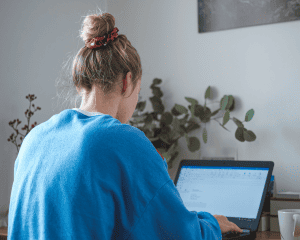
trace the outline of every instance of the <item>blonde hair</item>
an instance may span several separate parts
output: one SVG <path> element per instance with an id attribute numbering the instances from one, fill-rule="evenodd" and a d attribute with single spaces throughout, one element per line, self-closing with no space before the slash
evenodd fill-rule
<path id="1" fill-rule="evenodd" d="M 63 67 L 63 73 L 67 76 L 61 76 L 56 83 L 56 87 L 67 89 L 67 94 L 62 94 L 66 101 L 70 96 L 73 103 L 75 96 L 75 108 L 78 95 L 76 87 L 80 89 L 84 88 L 90 94 L 93 84 L 102 89 L 102 91 L 105 95 L 115 91 L 117 85 L 122 86 L 124 77 L 125 79 L 127 72 L 131 72 L 132 78 L 133 89 L 135 89 L 138 80 L 141 79 L 142 71 L 141 61 L 136 49 L 132 45 L 125 35 L 118 32 L 118 37 L 111 41 L 105 46 L 99 48 L 93 49 L 88 48 L 90 40 L 95 37 L 100 37 L 105 35 L 112 31 L 115 27 L 115 19 L 110 13 L 104 13 L 100 14 L 94 14 L 86 16 L 82 24 L 82 29 L 80 33 L 81 39 L 85 42 L 85 46 L 81 48 L 73 59 L 71 65 Z M 64 71 L 68 67 L 72 69 Z"/>

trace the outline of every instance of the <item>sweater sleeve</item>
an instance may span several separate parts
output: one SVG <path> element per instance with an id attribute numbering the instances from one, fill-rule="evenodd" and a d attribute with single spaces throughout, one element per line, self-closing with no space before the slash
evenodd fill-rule
<path id="1" fill-rule="evenodd" d="M 157 193 L 149 203 L 128 239 L 136 240 L 140 239 L 151 240 L 178 240 L 182 239 L 189 240 L 204 240 L 208 239 L 213 240 L 221 240 L 222 238 L 221 230 L 217 220 L 209 212 L 190 212 L 184 205 L 178 191 L 172 180 L 170 180 L 163 185 L 158 191 Z"/>

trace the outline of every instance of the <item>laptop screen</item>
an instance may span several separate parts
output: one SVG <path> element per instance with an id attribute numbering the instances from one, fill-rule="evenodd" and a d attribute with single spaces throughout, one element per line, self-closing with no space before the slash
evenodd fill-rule
<path id="1" fill-rule="evenodd" d="M 243 167 L 234 167 L 194 166 L 182 166 L 176 187 L 182 199 L 184 204 L 189 211 L 194 211 L 198 212 L 203 211 L 213 214 L 223 215 L 227 217 L 255 219 L 258 213 L 268 173 L 269 168 Z"/>

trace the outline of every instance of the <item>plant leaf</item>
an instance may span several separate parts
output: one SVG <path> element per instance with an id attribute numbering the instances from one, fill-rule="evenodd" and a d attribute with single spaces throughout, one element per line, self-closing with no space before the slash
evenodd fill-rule
<path id="1" fill-rule="evenodd" d="M 220 106 L 221 110 L 226 110 L 226 107 L 228 103 L 228 96 L 226 95 L 221 99 Z"/>
<path id="2" fill-rule="evenodd" d="M 240 121 L 234 117 L 233 116 L 233 120 L 238 127 L 243 128 L 244 128 L 244 124 Z"/>
<path id="3" fill-rule="evenodd" d="M 207 99 L 212 99 L 213 95 L 211 89 L 211 87 L 209 86 L 206 91 L 205 94 L 205 99 L 206 99 L 209 98 Z"/>
<path id="4" fill-rule="evenodd" d="M 196 99 L 185 97 L 186 100 L 192 104 L 192 106 L 198 104 L 198 101 Z"/>
<path id="5" fill-rule="evenodd" d="M 154 86 L 155 85 L 163 83 L 162 82 L 162 80 L 157 78 L 156 77 L 153 81 Z"/>
<path id="6" fill-rule="evenodd" d="M 230 108 L 231 108 L 232 104 L 233 106 L 234 99 L 232 95 L 229 95 L 228 98 L 228 103 L 226 107 L 226 110 Z"/>
<path id="7" fill-rule="evenodd" d="M 162 103 L 161 99 L 155 96 L 154 96 L 150 98 L 149 98 L 152 104 L 152 107 L 154 111 L 155 112 L 159 114 L 162 114 L 164 111 L 164 105 Z"/>
<path id="8" fill-rule="evenodd" d="M 166 160 L 167 164 L 170 160 L 171 158 L 171 155 L 167 152 L 163 152 L 165 153 L 161 153 Z"/>
<path id="9" fill-rule="evenodd" d="M 195 117 L 194 113 L 195 115 L 195 109 L 196 105 L 189 105 L 188 107 L 191 113 L 191 117 L 194 118 Z"/>
<path id="10" fill-rule="evenodd" d="M 211 111 L 207 106 L 206 109 L 203 111 L 201 113 L 199 117 L 201 121 L 201 122 L 206 123 L 210 121 L 211 115 Z"/>
<path id="11" fill-rule="evenodd" d="M 252 109 L 251 109 L 246 113 L 245 120 L 247 122 L 248 122 L 253 118 L 254 114 L 254 110 Z"/>
<path id="12" fill-rule="evenodd" d="M 200 125 L 198 123 L 191 121 L 187 122 L 189 123 L 187 127 L 186 128 L 186 132 L 188 133 L 196 129 L 200 128 Z"/>
<path id="13" fill-rule="evenodd" d="M 238 127 L 235 133 L 235 135 L 236 139 L 240 141 L 241 142 L 245 142 L 244 135 L 244 128 L 242 128 Z"/>
<path id="14" fill-rule="evenodd" d="M 170 125 L 172 123 L 173 119 L 173 115 L 169 112 L 166 112 L 162 114 L 160 121 L 166 124 L 166 125 Z"/>
<path id="15" fill-rule="evenodd" d="M 138 102 L 136 108 L 137 110 L 142 112 L 143 111 L 144 111 L 146 105 L 146 101 L 141 101 L 143 102 Z"/>
<path id="16" fill-rule="evenodd" d="M 228 122 L 230 118 L 230 114 L 229 110 L 226 110 L 226 111 L 223 118 L 223 126 Z"/>
<path id="17" fill-rule="evenodd" d="M 144 122 L 144 120 L 148 117 L 146 116 L 138 116 L 136 117 L 132 117 L 133 123 L 139 123 Z"/>
<path id="18" fill-rule="evenodd" d="M 245 140 L 249 142 L 251 142 L 255 140 L 256 139 L 256 135 L 251 131 L 244 128 L 243 135 Z"/>
<path id="19" fill-rule="evenodd" d="M 164 95 L 163 94 L 159 87 L 152 87 L 152 91 L 153 95 L 159 98 L 160 98 Z"/>
<path id="20" fill-rule="evenodd" d="M 150 114 L 146 117 L 145 121 L 145 125 L 146 124 L 148 125 L 152 123 L 153 119 L 152 115 Z"/>
<path id="21" fill-rule="evenodd" d="M 176 110 L 175 105 L 171 110 L 172 115 L 177 116 L 181 115 L 181 113 Z"/>
<path id="22" fill-rule="evenodd" d="M 162 127 L 161 135 L 162 134 L 166 134 L 170 135 L 170 134 L 172 130 L 169 126 L 165 125 L 167 126 Z"/>
<path id="23" fill-rule="evenodd" d="M 200 149 L 200 142 L 198 138 L 196 137 L 190 137 L 188 141 L 188 149 L 192 152 L 194 152 Z"/>
<path id="24" fill-rule="evenodd" d="M 188 113 L 188 109 L 181 105 L 177 104 L 175 104 L 175 108 L 179 113 L 183 114 L 187 114 Z"/>
<path id="25" fill-rule="evenodd" d="M 175 131 L 181 135 L 182 136 L 186 133 L 185 128 L 184 130 L 182 126 L 180 126 L 180 124 L 179 119 L 175 117 L 173 120 L 172 124 L 174 129 L 174 131 Z"/>
<path id="26" fill-rule="evenodd" d="M 194 115 L 196 117 L 200 117 L 200 115 L 204 115 L 204 110 L 203 106 L 202 106 L 198 104 L 196 106 L 195 104 Z"/>

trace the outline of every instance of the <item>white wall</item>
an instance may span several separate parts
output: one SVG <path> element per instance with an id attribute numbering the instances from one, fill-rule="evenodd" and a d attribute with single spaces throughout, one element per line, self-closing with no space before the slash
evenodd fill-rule
<path id="1" fill-rule="evenodd" d="M 249 123 L 245 123 L 246 128 L 253 131 L 257 137 L 256 141 L 240 143 L 234 136 L 236 125 L 231 121 L 225 126 L 232 132 L 227 132 L 214 121 L 207 124 L 208 136 L 208 143 L 204 144 L 201 139 L 201 156 L 235 156 L 238 148 L 238 160 L 270 160 L 275 162 L 274 173 L 278 191 L 300 191 L 299 182 L 299 165 L 300 106 L 298 102 L 299 84 L 298 67 L 300 63 L 300 35 L 299 31 L 300 21 L 287 22 L 208 33 L 198 33 L 197 0 L 191 1 L 148 1 L 144 0 L 96 2 L 90 0 L 82 1 L 36 1 L 24 2 L 15 0 L 2 2 L 0 7 L 1 55 L 0 122 L 0 205 L 9 204 L 17 149 L 13 144 L 7 141 L 13 130 L 7 123 L 12 120 L 18 118 L 22 121 L 19 130 L 24 126 L 26 120 L 24 114 L 29 105 L 26 95 L 35 94 L 38 98 L 32 103 L 43 108 L 31 118 L 33 122 L 42 123 L 61 110 L 56 109 L 53 98 L 56 94 L 54 83 L 59 74 L 63 63 L 70 54 L 75 54 L 84 44 L 78 36 L 83 17 L 99 7 L 115 16 L 120 35 L 125 33 L 140 55 L 143 67 L 142 92 L 143 99 L 147 99 L 147 110 L 152 110 L 149 98 L 152 94 L 149 87 L 154 78 L 162 78 L 161 88 L 164 93 L 163 101 L 168 112 L 177 103 L 188 107 L 188 103 L 183 97 L 196 98 L 200 104 L 204 104 L 204 93 L 207 87 L 211 86 L 216 94 L 214 100 L 206 102 L 213 111 L 219 107 L 218 102 L 225 94 L 234 96 L 236 100 L 236 110 L 230 115 L 244 121 L 246 112 L 252 108 L 256 111 L 254 117 Z M 197 159 L 200 153 L 189 153 L 184 137 L 180 141 L 180 153 L 170 174 L 173 179 L 180 159 Z M 201 137 L 202 129 L 190 135 Z"/>

